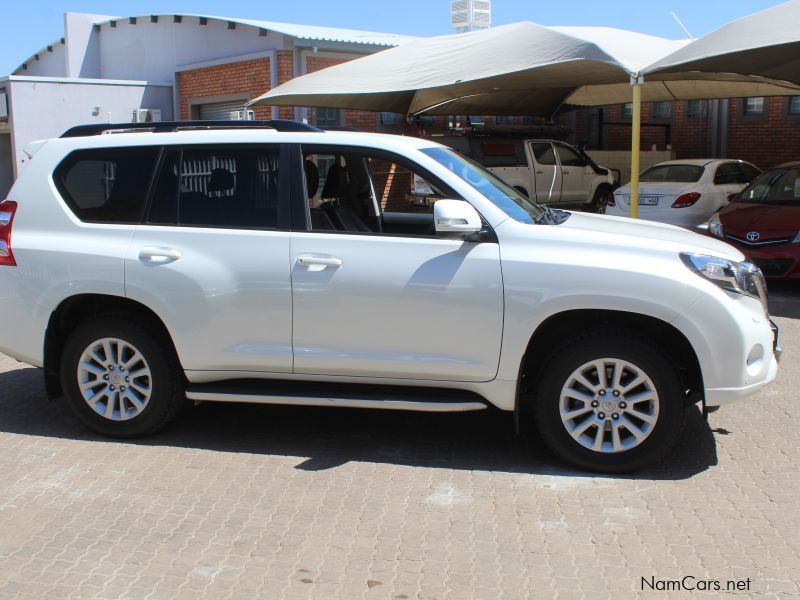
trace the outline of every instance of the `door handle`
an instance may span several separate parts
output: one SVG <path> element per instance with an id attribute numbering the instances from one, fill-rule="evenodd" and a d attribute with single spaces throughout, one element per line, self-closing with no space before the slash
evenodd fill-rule
<path id="1" fill-rule="evenodd" d="M 316 266 L 337 268 L 342 266 L 343 262 L 341 259 L 333 256 L 317 256 L 304 254 L 297 257 L 297 263 L 299 266 L 307 268 Z"/>
<path id="2" fill-rule="evenodd" d="M 162 264 L 167 264 L 176 261 L 182 257 L 182 253 L 178 250 L 166 247 L 161 247 L 151 246 L 141 248 L 139 252 L 139 258 L 142 262 L 155 265 Z"/>
<path id="3" fill-rule="evenodd" d="M 562 170 L 562 174 L 567 175 L 568 175 L 572 172 L 567 170 Z"/>
<path id="4" fill-rule="evenodd" d="M 545 173 L 541 170 L 537 170 L 539 171 L 536 171 L 536 174 L 541 175 Z"/>

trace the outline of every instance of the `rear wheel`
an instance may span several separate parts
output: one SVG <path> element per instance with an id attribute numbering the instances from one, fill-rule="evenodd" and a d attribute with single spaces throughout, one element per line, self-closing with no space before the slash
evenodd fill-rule
<path id="1" fill-rule="evenodd" d="M 681 432 L 686 404 L 678 373 L 671 361 L 642 338 L 620 332 L 599 332 L 570 340 L 553 353 L 541 372 L 535 399 L 535 411 L 540 434 L 551 449 L 562 458 L 582 468 L 604 472 L 621 472 L 635 470 L 659 459 L 672 449 Z"/>
<path id="2" fill-rule="evenodd" d="M 132 437 L 152 434 L 173 419 L 185 402 L 182 381 L 174 354 L 151 332 L 137 324 L 122 317 L 102 316 L 90 320 L 79 326 L 69 337 L 62 356 L 61 371 L 62 387 L 71 407 L 81 420 L 100 433 L 116 437 Z"/>
<path id="3" fill-rule="evenodd" d="M 610 187 L 602 185 L 596 190 L 592 201 L 588 208 L 588 212 L 603 214 L 605 213 L 613 190 Z"/>

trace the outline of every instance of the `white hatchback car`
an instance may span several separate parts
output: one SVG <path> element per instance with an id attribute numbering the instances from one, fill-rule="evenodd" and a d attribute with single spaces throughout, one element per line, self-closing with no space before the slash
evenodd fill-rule
<path id="1" fill-rule="evenodd" d="M 427 139 L 323 130 L 291 122 L 121 124 L 83 126 L 27 149 L 33 156 L 0 208 L 0 351 L 43 369 L 48 396 L 63 396 L 83 422 L 106 435 L 125 437 L 151 434 L 170 421 L 189 400 L 430 411 L 500 410 L 514 412 L 520 425 L 534 424 L 555 453 L 581 467 L 611 472 L 635 469 L 663 456 L 679 439 L 685 409 L 696 401 L 716 405 L 754 393 L 777 376 L 777 332 L 768 318 L 764 283 L 760 271 L 726 243 L 669 226 L 542 208 L 478 165 Z M 425 203 L 410 194 L 415 178 L 424 180 L 432 193 Z"/>
<path id="2" fill-rule="evenodd" d="M 718 210 L 724 206 L 762 171 L 744 160 L 692 159 L 668 161 L 657 164 L 645 170 L 640 177 L 638 218 L 690 228 L 701 226 Z M 615 191 L 606 211 L 609 215 L 630 216 L 630 185 L 626 184 Z"/>

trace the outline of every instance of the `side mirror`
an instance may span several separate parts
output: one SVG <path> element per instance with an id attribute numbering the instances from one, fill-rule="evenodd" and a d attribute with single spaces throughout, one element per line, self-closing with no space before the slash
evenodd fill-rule
<path id="1" fill-rule="evenodd" d="M 439 200 L 434 203 L 433 211 L 436 234 L 444 236 L 457 237 L 464 237 L 479 232 L 483 227 L 480 215 L 468 202 L 457 200 Z"/>

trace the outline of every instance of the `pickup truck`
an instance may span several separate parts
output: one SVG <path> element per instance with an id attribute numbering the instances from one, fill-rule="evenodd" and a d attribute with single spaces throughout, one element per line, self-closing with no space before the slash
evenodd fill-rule
<path id="1" fill-rule="evenodd" d="M 582 209 L 591 212 L 604 213 L 612 191 L 619 185 L 618 178 L 612 170 L 598 165 L 584 152 L 562 141 L 543 139 L 520 140 L 497 138 L 461 136 L 449 136 L 436 140 L 477 161 L 528 197 L 540 204 Z"/>

